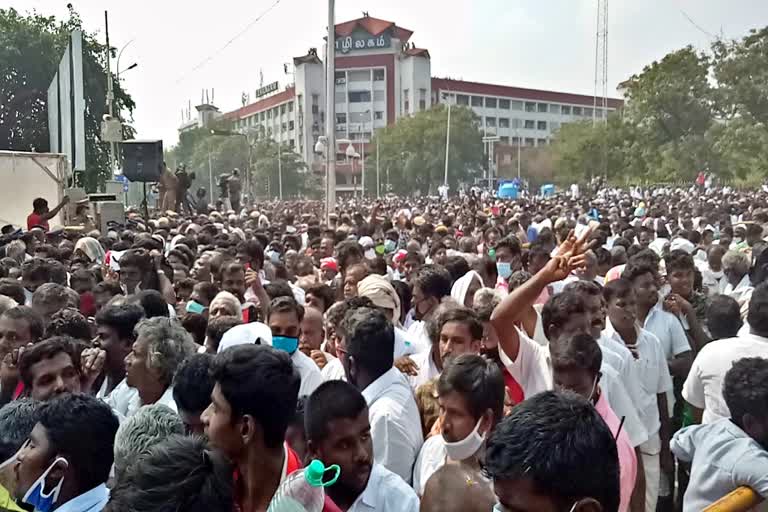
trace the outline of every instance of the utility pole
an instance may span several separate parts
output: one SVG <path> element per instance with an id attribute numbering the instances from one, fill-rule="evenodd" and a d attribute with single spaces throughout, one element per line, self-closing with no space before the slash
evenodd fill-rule
<path id="1" fill-rule="evenodd" d="M 376 192 L 377 198 L 381 198 L 380 191 L 380 173 L 379 150 L 379 143 L 377 137 L 376 146 Z"/>
<path id="2" fill-rule="evenodd" d="M 328 0 L 327 46 L 326 57 L 326 129 L 326 181 L 327 185 L 326 198 L 326 223 L 330 226 L 330 215 L 335 212 L 336 178 L 335 174 L 336 152 L 335 129 L 335 12 L 335 0 Z"/>
<path id="3" fill-rule="evenodd" d="M 279 191 L 279 198 L 282 202 L 283 196 L 283 183 L 282 176 L 281 153 L 281 146 L 278 142 L 278 169 Z"/>
<path id="4" fill-rule="evenodd" d="M 444 170 L 444 185 L 448 185 L 448 178 L 449 156 L 450 134 L 451 107 L 450 96 L 446 94 L 446 98 L 448 102 L 447 122 L 446 137 L 445 161 Z"/>
<path id="5" fill-rule="evenodd" d="M 113 81 L 111 69 L 111 62 L 108 21 L 108 13 L 105 9 L 104 13 L 106 44 L 106 57 L 107 79 L 107 90 L 106 101 L 110 118 L 114 117 L 113 108 L 114 98 L 113 85 Z M 111 141 L 110 144 L 110 174 L 114 174 L 116 167 L 116 152 L 115 143 Z"/>

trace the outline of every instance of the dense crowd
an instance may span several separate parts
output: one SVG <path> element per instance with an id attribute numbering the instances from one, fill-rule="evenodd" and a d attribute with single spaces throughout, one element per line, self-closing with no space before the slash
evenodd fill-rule
<path id="1" fill-rule="evenodd" d="M 326 218 L 318 201 L 266 202 L 240 208 L 240 188 L 216 207 L 185 205 L 186 188 L 176 197 L 170 182 L 163 185 L 163 209 L 146 218 L 130 209 L 125 222 L 104 232 L 90 231 L 87 203 L 77 205 L 83 228 L 72 230 L 48 225 L 60 208 L 37 198 L 25 230 L 3 227 L 0 254 L 0 509 L 75 512 L 266 511 L 282 482 L 316 458 L 341 472 L 325 487 L 323 511 L 557 512 L 698 511 L 742 485 L 768 497 L 768 250 L 768 193 L 703 187 L 620 190 L 598 185 L 587 193 L 501 200 L 477 189 L 449 197 L 349 199 Z"/>

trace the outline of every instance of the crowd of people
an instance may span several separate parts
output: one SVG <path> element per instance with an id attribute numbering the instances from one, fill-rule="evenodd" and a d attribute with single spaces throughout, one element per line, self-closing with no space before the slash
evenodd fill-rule
<path id="1" fill-rule="evenodd" d="M 27 232 L 3 228 L 0 255 L 0 510 L 52 512 L 266 511 L 282 481 L 315 459 L 340 468 L 339 479 L 325 488 L 324 511 L 697 512 L 742 485 L 768 497 L 768 255 L 768 194 L 754 190 L 656 188 L 625 190 L 603 187 L 586 194 L 500 200 L 487 193 L 421 198 L 349 199 L 326 218 L 318 201 L 268 202 L 240 206 L 237 174 L 226 183 L 231 195 L 219 209 L 198 204 L 195 212 L 165 188 L 163 204 L 177 206 L 145 217 L 129 209 L 125 223 L 104 232 L 50 228 L 55 212 L 37 198 Z"/>

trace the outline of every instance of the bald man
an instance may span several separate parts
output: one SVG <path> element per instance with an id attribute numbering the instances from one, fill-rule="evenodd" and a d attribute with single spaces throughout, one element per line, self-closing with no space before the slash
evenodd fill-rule
<path id="1" fill-rule="evenodd" d="M 490 484 L 477 470 L 458 463 L 452 463 L 444 465 L 430 477 L 426 484 L 421 503 L 420 512 L 487 512 L 493 509 L 496 502 L 494 494 Z"/>
<path id="2" fill-rule="evenodd" d="M 320 349 L 324 339 L 325 334 L 324 329 L 323 315 L 321 311 L 313 307 L 306 307 L 304 316 L 301 325 L 301 333 L 299 341 L 299 350 L 309 357 L 313 359 L 321 370 L 333 357 Z"/>

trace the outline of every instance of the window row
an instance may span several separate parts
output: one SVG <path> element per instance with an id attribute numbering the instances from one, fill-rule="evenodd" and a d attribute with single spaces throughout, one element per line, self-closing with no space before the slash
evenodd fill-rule
<path id="1" fill-rule="evenodd" d="M 560 115 L 570 115 L 577 116 L 592 117 L 594 109 L 591 107 L 581 107 L 566 105 L 513 100 L 499 98 L 456 94 L 456 104 L 466 106 L 479 107 L 526 112 L 546 113 Z M 597 117 L 601 118 L 605 116 L 605 111 L 601 108 L 596 109 Z"/>

